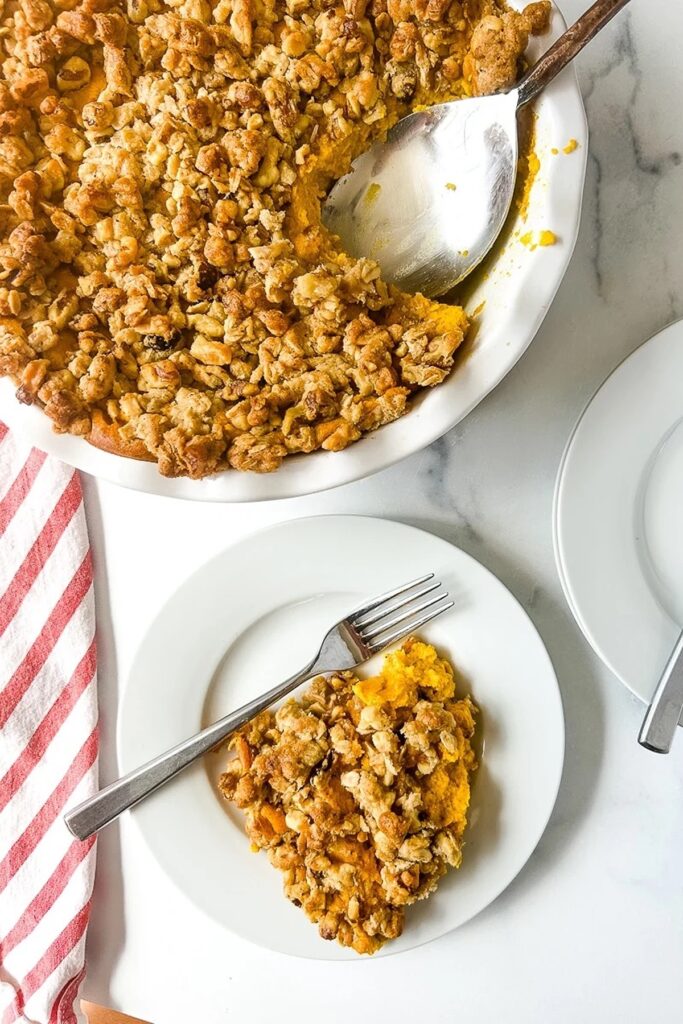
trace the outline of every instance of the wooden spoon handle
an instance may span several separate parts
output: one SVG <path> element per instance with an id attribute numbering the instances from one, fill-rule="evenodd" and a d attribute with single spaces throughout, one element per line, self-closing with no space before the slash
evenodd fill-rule
<path id="1" fill-rule="evenodd" d="M 555 77 L 583 48 L 630 0 L 597 0 L 549 49 L 521 80 L 518 86 L 518 107 L 522 107 L 536 97 Z"/>

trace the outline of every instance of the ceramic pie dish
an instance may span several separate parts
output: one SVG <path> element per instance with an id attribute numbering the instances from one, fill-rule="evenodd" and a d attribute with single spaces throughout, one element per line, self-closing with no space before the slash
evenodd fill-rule
<path id="1" fill-rule="evenodd" d="M 525 221 L 519 215 L 463 302 L 477 325 L 452 374 L 444 383 L 417 398 L 406 415 L 368 435 L 342 452 L 319 452 L 290 456 L 276 472 L 262 475 L 229 471 L 198 481 L 162 477 L 154 465 L 99 450 L 75 436 L 53 434 L 50 421 L 36 408 L 17 404 L 11 380 L 0 380 L 0 417 L 33 444 L 94 475 L 134 488 L 170 496 L 215 501 L 249 501 L 295 496 L 323 490 L 369 475 L 427 446 L 459 422 L 503 378 L 528 346 L 546 313 L 565 272 L 577 234 L 585 169 L 587 134 L 584 111 L 574 72 L 568 71 L 550 87 L 537 104 L 535 151 L 541 166 L 529 195 Z M 528 53 L 531 62 L 561 33 L 565 23 L 555 10 L 550 32 L 532 40 Z M 556 244 L 536 247 L 527 243 L 541 232 L 551 232 Z M 579 143 L 570 153 L 563 150 L 572 139 Z"/>

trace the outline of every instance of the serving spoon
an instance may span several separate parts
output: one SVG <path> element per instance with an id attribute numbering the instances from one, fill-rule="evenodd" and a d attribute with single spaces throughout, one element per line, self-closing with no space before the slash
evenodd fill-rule
<path id="1" fill-rule="evenodd" d="M 518 133 L 517 112 L 533 100 L 629 0 L 598 0 L 550 48 L 516 86 L 508 92 L 439 104 L 405 117 L 391 129 L 385 141 L 376 144 L 354 161 L 351 171 L 334 185 L 323 207 L 323 220 L 351 255 L 371 257 L 379 262 L 384 278 L 407 291 L 440 296 L 464 279 L 486 256 L 501 231 L 513 200 L 518 158 Z"/>

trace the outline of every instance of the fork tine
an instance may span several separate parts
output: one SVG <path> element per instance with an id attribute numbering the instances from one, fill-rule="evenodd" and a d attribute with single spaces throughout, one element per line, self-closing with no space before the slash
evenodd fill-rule
<path id="1" fill-rule="evenodd" d="M 402 585 L 381 595 L 370 602 L 347 617 L 347 621 L 351 622 L 355 626 L 356 621 L 386 602 L 418 585 L 426 582 L 434 577 L 434 573 L 429 573 L 424 576 Z"/>
<path id="2" fill-rule="evenodd" d="M 368 632 L 363 629 L 359 631 L 364 642 L 371 642 L 383 633 L 392 628 L 397 627 L 406 620 L 411 619 L 421 612 L 433 606 L 449 596 L 444 590 L 429 599 L 416 605 L 410 603 L 409 607 L 404 608 L 399 614 L 392 617 L 385 622 L 380 621 L 375 628 Z"/>
<path id="3" fill-rule="evenodd" d="M 353 624 L 356 629 L 363 631 L 369 626 L 389 615 L 410 603 L 441 587 L 441 584 L 438 580 L 412 594 L 409 594 L 400 601 L 387 608 L 383 607 L 368 618 L 355 619 Z"/>
<path id="4" fill-rule="evenodd" d="M 370 650 L 372 654 L 378 653 L 391 644 L 401 639 L 411 633 L 454 606 L 454 602 L 450 600 L 447 604 L 434 608 L 428 613 L 396 630 L 395 632 L 383 638 L 379 641 L 369 645 Z"/>

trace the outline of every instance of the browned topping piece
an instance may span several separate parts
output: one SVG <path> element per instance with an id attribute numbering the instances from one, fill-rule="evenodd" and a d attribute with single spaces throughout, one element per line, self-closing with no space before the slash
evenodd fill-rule
<path id="1" fill-rule="evenodd" d="M 16 380 L 19 400 L 40 404 L 58 430 L 81 434 L 115 452 L 156 459 L 162 474 L 201 477 L 225 468 L 272 472 L 289 453 L 339 449 L 404 413 L 415 390 L 436 385 L 448 375 L 468 324 L 463 310 L 401 295 L 381 281 L 376 263 L 347 257 L 320 225 L 320 196 L 356 155 L 416 104 L 501 88 L 515 80 L 528 33 L 544 30 L 550 4 L 534 3 L 521 14 L 506 10 L 500 0 L 306 0 L 180 0 L 7 0 L 0 16 L 0 372 Z"/>

